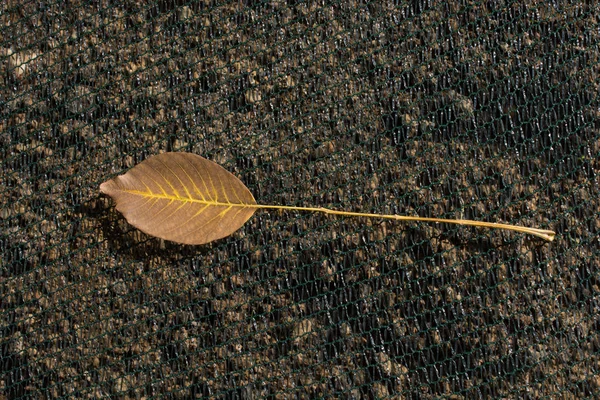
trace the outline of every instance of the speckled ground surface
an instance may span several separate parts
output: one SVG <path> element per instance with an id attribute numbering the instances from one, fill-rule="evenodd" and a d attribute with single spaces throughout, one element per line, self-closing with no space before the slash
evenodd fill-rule
<path id="1" fill-rule="evenodd" d="M 0 9 L 0 398 L 349 398 L 590 398 L 600 396 L 600 281 L 599 242 L 600 76 L 598 7 L 592 2 L 457 2 L 451 6 L 442 1 L 310 2 L 199 2 L 172 0 L 139 5 L 135 2 L 3 2 Z M 369 212 L 476 219 L 556 229 L 558 236 L 552 244 L 519 234 L 443 225 L 385 222 L 287 212 L 260 212 L 233 236 L 205 246 L 184 246 L 151 238 L 129 226 L 99 192 L 99 184 L 150 156 L 165 151 L 191 151 L 219 163 L 242 179 L 260 203 L 314 206 Z"/>

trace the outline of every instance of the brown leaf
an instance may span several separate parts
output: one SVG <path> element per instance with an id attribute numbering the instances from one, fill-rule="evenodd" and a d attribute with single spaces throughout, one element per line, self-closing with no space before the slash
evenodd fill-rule
<path id="1" fill-rule="evenodd" d="M 257 204 L 249 191 L 240 180 L 218 165 L 197 155 L 189 153 L 166 153 L 150 158 L 133 168 L 127 173 L 100 185 L 101 192 L 109 195 L 117 202 L 117 208 L 131 224 L 150 235 L 185 244 L 204 244 L 227 236 L 239 229 L 254 213 L 257 209 L 317 212 L 333 215 L 437 223 L 445 223 L 508 230 L 531 234 L 549 241 L 554 241 L 555 231 L 507 224 L 469 220 L 412 216 L 377 214 L 334 210 L 322 207 L 307 207 Z"/>
<path id="2" fill-rule="evenodd" d="M 184 244 L 203 244 L 228 236 L 240 228 L 256 212 L 256 202 L 251 193 L 239 179 L 215 163 L 195 154 L 180 152 L 153 156 L 134 167 L 126 173 L 104 183 L 100 187 L 101 192 L 107 194 L 115 200 L 117 210 L 121 212 L 130 224 L 150 235 Z"/>

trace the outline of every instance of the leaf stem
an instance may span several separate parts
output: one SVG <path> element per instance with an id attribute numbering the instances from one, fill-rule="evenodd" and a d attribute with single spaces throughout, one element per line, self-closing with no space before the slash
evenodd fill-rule
<path id="1" fill-rule="evenodd" d="M 458 219 L 450 219 L 407 216 L 353 212 L 333 210 L 321 207 L 307 207 L 291 206 L 265 205 L 258 204 L 245 206 L 260 209 L 275 209 L 293 211 L 320 212 L 321 213 L 345 216 L 400 220 L 405 221 L 416 221 L 434 223 L 445 223 L 490 228 L 501 229 L 515 231 L 534 235 L 548 241 L 553 241 L 555 237 L 555 232 L 551 230 L 540 229 L 507 224 Z"/>

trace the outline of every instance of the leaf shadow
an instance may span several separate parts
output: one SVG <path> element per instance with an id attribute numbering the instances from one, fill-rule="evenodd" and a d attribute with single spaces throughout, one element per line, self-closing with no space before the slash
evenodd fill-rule
<path id="1" fill-rule="evenodd" d="M 195 246 L 176 243 L 153 237 L 144 233 L 131 225 L 127 221 L 115 208 L 109 198 L 101 195 L 79 205 L 79 212 L 96 221 L 96 227 L 101 233 L 111 251 L 132 260 L 146 259 L 159 256 L 164 259 L 180 259 L 207 254 L 212 246 Z"/>

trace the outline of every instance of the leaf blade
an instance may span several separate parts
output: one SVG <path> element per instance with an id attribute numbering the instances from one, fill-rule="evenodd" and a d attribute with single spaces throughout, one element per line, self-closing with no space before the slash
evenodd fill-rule
<path id="1" fill-rule="evenodd" d="M 122 213 L 130 224 L 150 235 L 184 244 L 204 244 L 227 236 L 239 229 L 253 215 L 257 208 L 255 199 L 243 183 L 236 177 L 217 164 L 198 155 L 181 152 L 160 154 L 149 158 L 125 173 L 100 185 L 100 191 L 115 200 L 117 210 Z"/>

